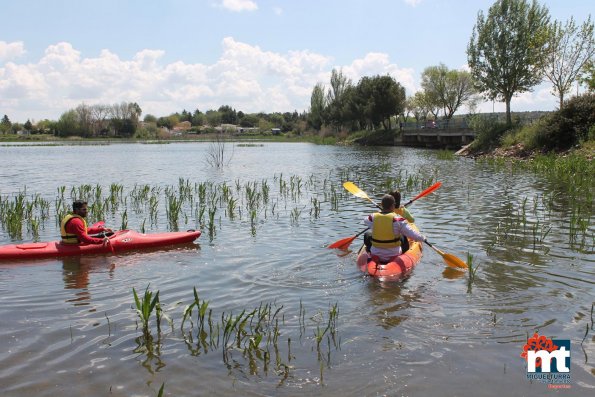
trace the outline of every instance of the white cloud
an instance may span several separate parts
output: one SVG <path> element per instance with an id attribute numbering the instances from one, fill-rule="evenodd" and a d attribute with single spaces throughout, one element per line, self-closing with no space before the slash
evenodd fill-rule
<path id="1" fill-rule="evenodd" d="M 165 116 L 176 111 L 200 109 L 204 111 L 226 105 L 246 113 L 303 110 L 308 110 L 312 88 L 318 83 L 328 85 L 332 68 L 339 69 L 356 84 L 363 76 L 390 75 L 406 88 L 407 95 L 412 95 L 418 88 L 417 73 L 413 69 L 400 67 L 391 61 L 387 53 L 369 53 L 344 65 L 335 65 L 329 56 L 305 50 L 282 53 L 263 50 L 259 47 L 228 37 L 222 40 L 220 57 L 211 64 L 164 61 L 164 50 L 143 49 L 129 59 L 123 59 L 106 48 L 95 57 L 85 57 L 69 43 L 63 42 L 49 46 L 39 60 L 26 63 L 8 62 L 0 65 L 0 109 L 12 120 L 24 122 L 28 119 L 58 119 L 62 113 L 81 104 L 112 104 L 124 101 L 139 103 L 144 113 Z M 530 107 L 552 108 L 546 104 L 556 102 L 546 87 L 513 99 L 514 110 Z"/>
<path id="2" fill-rule="evenodd" d="M 224 8 L 231 11 L 235 12 L 250 11 L 254 11 L 258 9 L 257 5 L 254 1 L 248 0 L 222 0 L 220 5 Z"/>
<path id="3" fill-rule="evenodd" d="M 415 7 L 423 1 L 421 0 L 404 0 L 405 3 L 413 7 Z"/>
<path id="4" fill-rule="evenodd" d="M 26 52 L 24 48 L 24 43 L 21 41 L 16 42 L 8 43 L 4 41 L 0 41 L 0 62 L 4 62 L 8 61 L 13 60 L 25 54 Z"/>
<path id="5" fill-rule="evenodd" d="M 390 75 L 405 88 L 408 96 L 412 95 L 418 89 L 415 84 L 415 70 L 408 68 L 399 68 L 397 65 L 390 62 L 388 54 L 382 53 L 368 53 L 363 58 L 355 60 L 349 65 L 342 68 L 344 74 L 348 77 L 352 79 L 354 84 L 357 84 L 360 79 L 365 76 L 386 75 Z"/>

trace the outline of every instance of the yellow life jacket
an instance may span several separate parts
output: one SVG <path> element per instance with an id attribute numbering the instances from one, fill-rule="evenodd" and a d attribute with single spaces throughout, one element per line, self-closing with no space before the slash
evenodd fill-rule
<path id="1" fill-rule="evenodd" d="M 61 244 L 79 244 L 78 236 L 75 234 L 67 233 L 65 229 L 66 225 L 70 220 L 74 218 L 78 218 L 82 220 L 86 232 L 87 228 L 87 224 L 84 218 L 78 215 L 69 213 L 62 219 L 60 227 L 62 241 L 61 239 Z"/>
<path id="2" fill-rule="evenodd" d="M 408 210 L 404 207 L 400 207 L 395 209 L 395 213 L 403 217 L 410 223 L 414 223 L 414 219 L 413 217 Z"/>
<path id="3" fill-rule="evenodd" d="M 393 220 L 395 216 L 395 213 L 392 212 L 388 213 L 374 213 L 372 233 L 372 245 L 378 248 L 392 248 L 401 246 L 400 235 L 396 236 L 393 229 Z"/>

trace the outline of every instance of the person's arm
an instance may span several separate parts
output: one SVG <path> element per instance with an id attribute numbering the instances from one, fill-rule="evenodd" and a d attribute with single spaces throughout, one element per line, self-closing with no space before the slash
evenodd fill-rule
<path id="1" fill-rule="evenodd" d="M 409 213 L 408 209 L 402 206 L 395 210 L 395 213 L 405 218 L 408 222 L 413 223 L 414 223 L 414 219 L 410 212 Z"/>
<path id="2" fill-rule="evenodd" d="M 86 233 L 83 222 L 77 218 L 72 218 L 66 226 L 66 231 L 69 233 L 76 234 L 80 243 L 93 244 L 103 244 L 105 239 L 95 238 L 90 236 Z"/>
<path id="3" fill-rule="evenodd" d="M 88 227 L 87 232 L 87 234 L 96 234 L 104 232 L 108 233 L 112 232 L 112 230 L 103 226 L 100 226 L 96 227 Z"/>
<path id="4" fill-rule="evenodd" d="M 393 223 L 395 234 L 401 234 L 412 239 L 416 241 L 422 241 L 427 240 L 425 236 L 412 228 L 409 224 L 402 220 Z"/>
<path id="5" fill-rule="evenodd" d="M 372 228 L 373 222 L 373 215 L 369 215 L 364 218 L 363 223 L 370 229 Z"/>

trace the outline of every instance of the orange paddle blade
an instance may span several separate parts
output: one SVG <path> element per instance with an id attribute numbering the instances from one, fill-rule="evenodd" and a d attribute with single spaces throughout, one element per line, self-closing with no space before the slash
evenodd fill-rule
<path id="1" fill-rule="evenodd" d="M 328 246 L 329 249 L 347 249 L 350 245 L 357 237 L 357 236 L 358 235 L 346 238 L 339 240 Z"/>
<path id="2" fill-rule="evenodd" d="M 438 182 L 423 191 L 404 205 L 405 207 L 409 205 L 418 199 L 427 195 L 431 193 L 441 187 L 442 183 Z"/>

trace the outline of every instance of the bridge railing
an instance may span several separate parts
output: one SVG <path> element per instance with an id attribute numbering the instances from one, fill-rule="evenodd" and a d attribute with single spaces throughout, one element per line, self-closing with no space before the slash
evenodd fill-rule
<path id="1" fill-rule="evenodd" d="M 465 129 L 470 128 L 466 120 L 462 119 L 452 120 L 427 121 L 411 122 L 406 122 L 400 123 L 400 129 L 408 130 L 421 129 Z"/>

